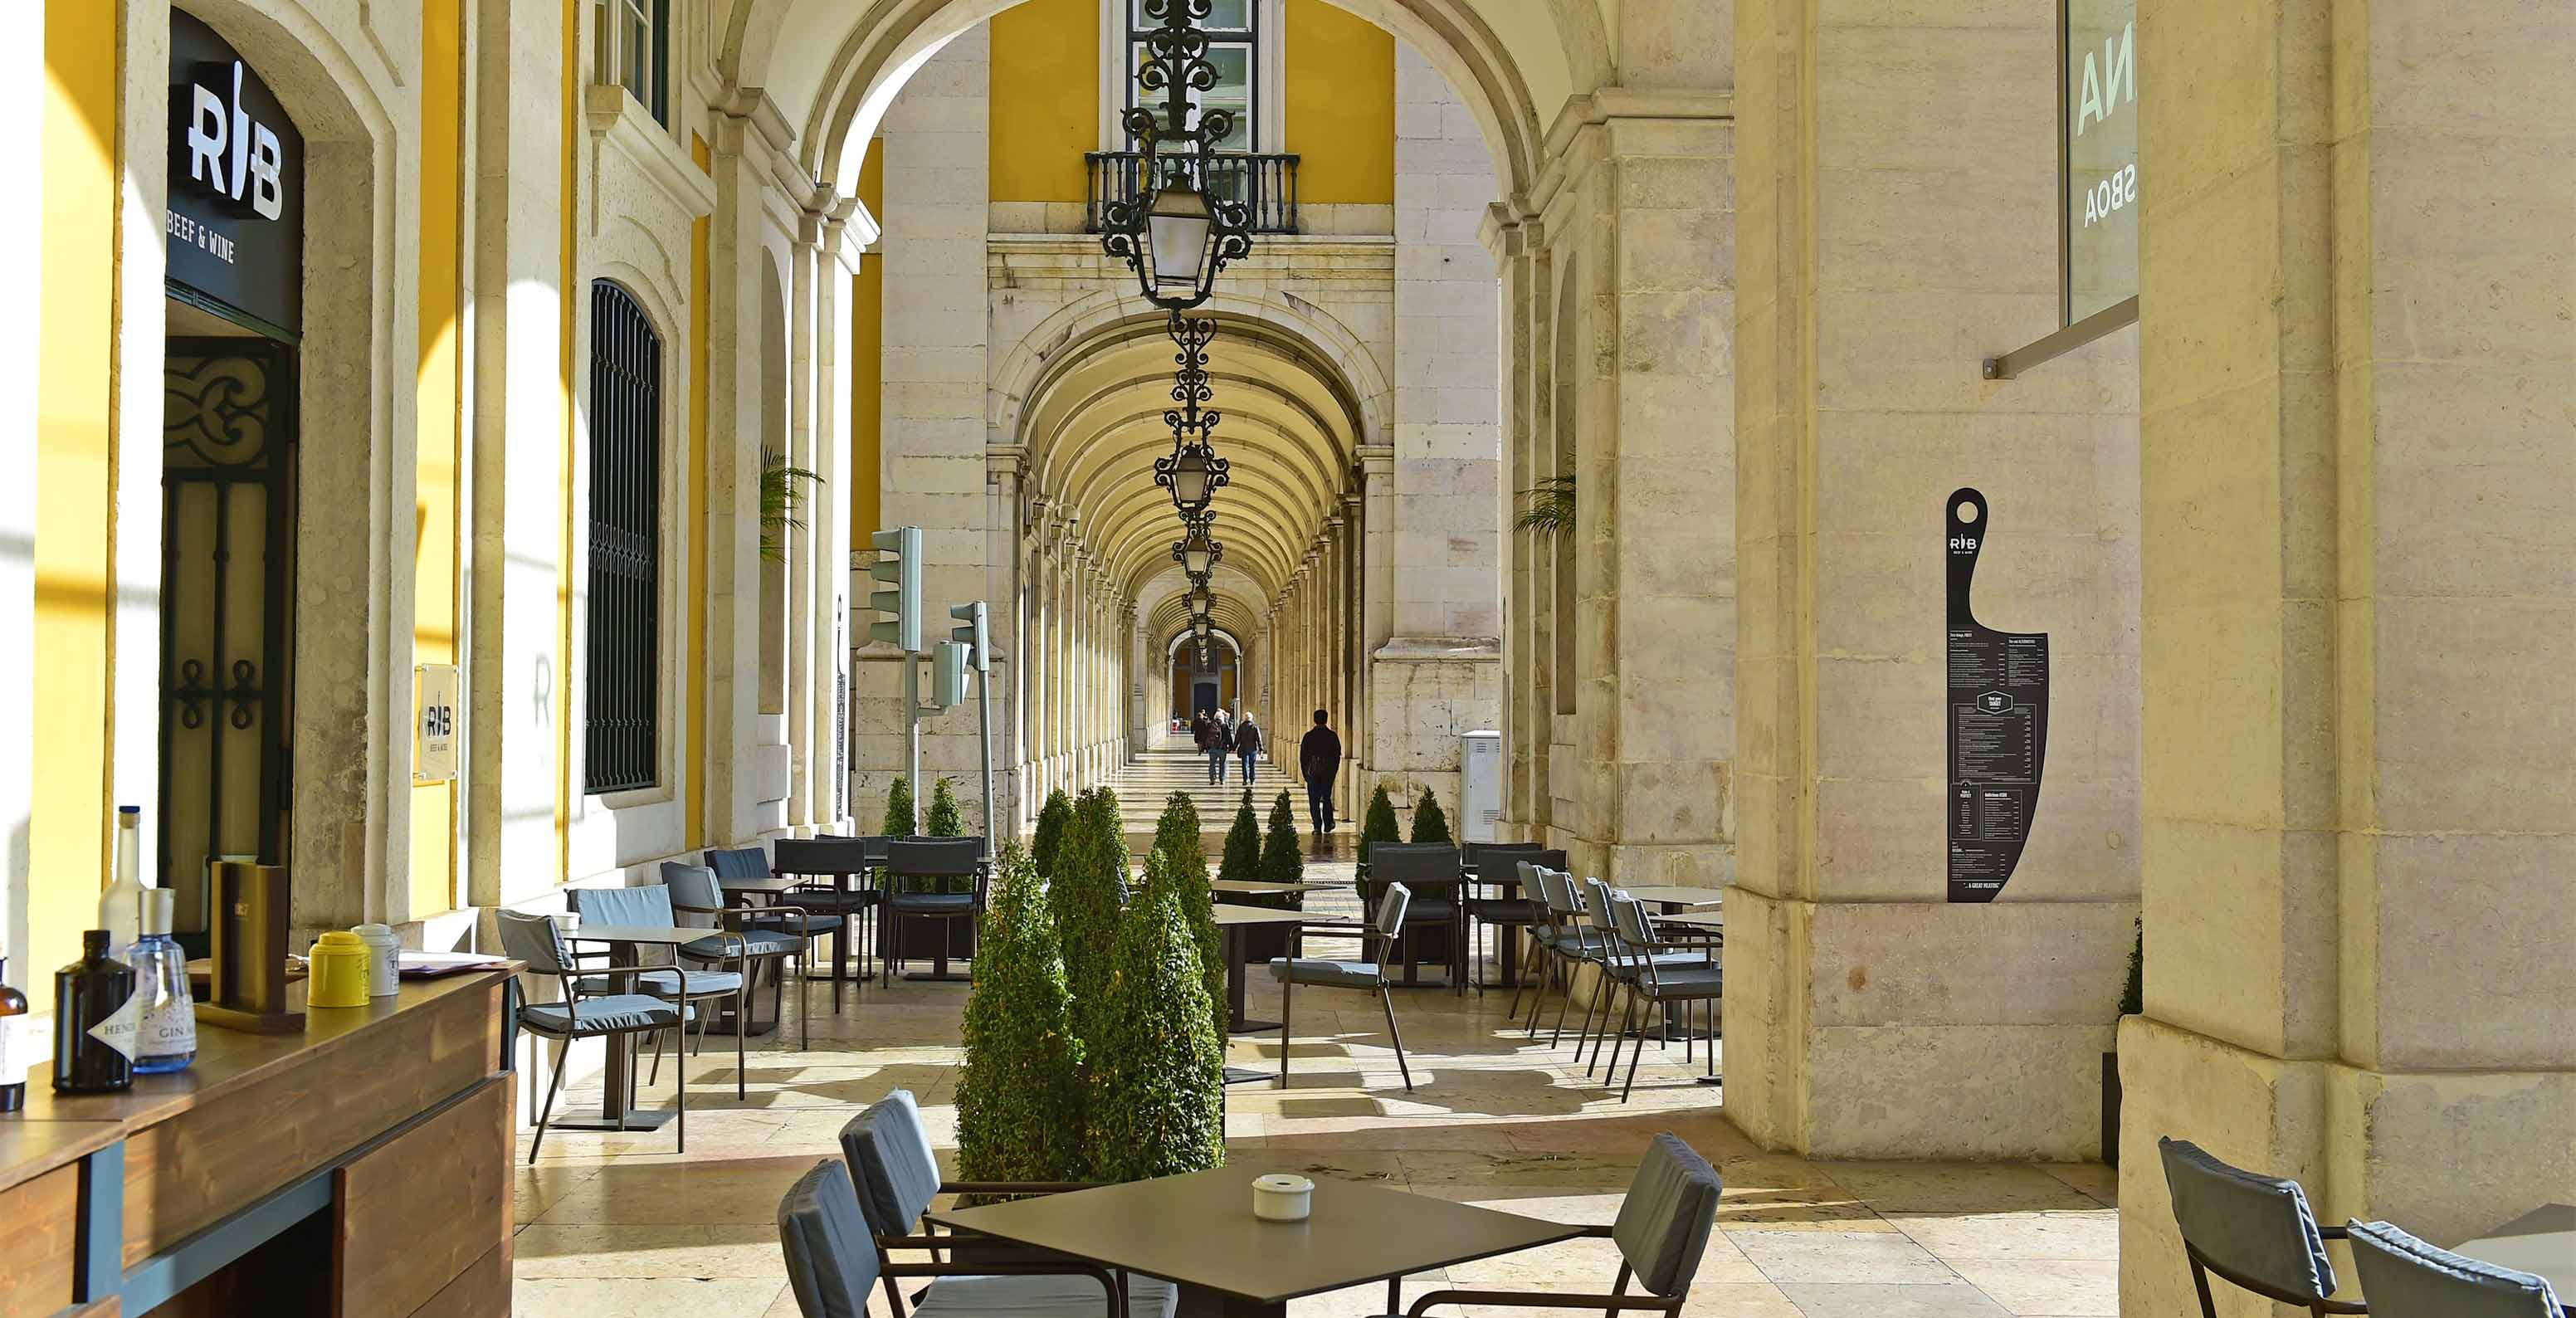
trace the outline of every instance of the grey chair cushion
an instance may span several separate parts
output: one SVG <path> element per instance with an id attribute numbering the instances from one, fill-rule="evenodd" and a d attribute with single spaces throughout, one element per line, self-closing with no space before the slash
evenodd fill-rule
<path id="1" fill-rule="evenodd" d="M 528 965 L 532 973 L 556 975 L 568 973 L 573 965 L 570 951 L 559 924 L 550 916 L 502 909 L 496 912 L 498 930 L 505 954 Z"/>
<path id="2" fill-rule="evenodd" d="M 929 914 L 962 916 L 974 913 L 974 894 L 907 891 L 897 891 L 888 895 L 888 908 L 899 914 Z"/>
<path id="3" fill-rule="evenodd" d="M 1456 907 L 1453 902 L 1443 899 L 1423 899 L 1418 897 L 1411 904 L 1404 921 L 1405 928 L 1449 924 L 1456 917 Z"/>
<path id="4" fill-rule="evenodd" d="M 861 1207 L 872 1230 L 881 1235 L 908 1235 L 936 1197 L 942 1180 L 935 1155 L 913 1094 L 898 1088 L 844 1125 L 839 1137 L 844 1156 L 857 1176 Z"/>
<path id="5" fill-rule="evenodd" d="M 706 850 L 702 855 L 702 863 L 713 870 L 719 878 L 758 878 L 770 876 L 770 869 L 767 855 L 760 847 Z"/>
<path id="6" fill-rule="evenodd" d="M 745 949 L 742 954 L 754 958 L 791 955 L 801 949 L 806 940 L 789 931 L 753 928 L 725 938 L 710 937 L 682 945 L 681 952 L 693 958 L 708 961 L 732 961 L 737 954 L 737 943 Z"/>
<path id="7" fill-rule="evenodd" d="M 2292 1295 L 2321 1299 L 2334 1292 L 2337 1281 L 2318 1226 L 2301 1187 L 2296 1181 L 2257 1175 L 2221 1161 L 2191 1143 L 2163 1137 L 2158 1144 L 2177 1222 L 2184 1240 L 2214 1266 Z"/>
<path id="8" fill-rule="evenodd" d="M 1382 966 L 1373 962 L 1296 958 L 1272 958 L 1269 963 L 1271 972 L 1279 981 L 1305 985 L 1331 986 L 1374 990 L 1384 981 Z"/>
<path id="9" fill-rule="evenodd" d="M 2374 1318 L 2559 1318 L 2558 1299 L 2545 1277 L 2504 1268 L 2433 1246 L 2388 1223 L 2352 1221 L 2347 1228 L 2362 1291 Z"/>
<path id="10" fill-rule="evenodd" d="M 881 1259 L 860 1212 L 847 1170 L 837 1161 L 826 1159 L 798 1179 L 780 1202 L 777 1220 L 788 1277 L 803 1318 L 865 1318 L 869 1292 L 879 1276 Z"/>
<path id="11" fill-rule="evenodd" d="M 668 927 L 674 926 L 674 915 L 669 890 L 661 885 L 636 887 L 573 888 L 566 890 L 569 901 L 585 922 L 593 924 Z"/>
<path id="12" fill-rule="evenodd" d="M 808 912 L 800 925 L 796 917 L 786 914 L 768 914 L 755 911 L 747 916 L 744 923 L 747 929 L 772 929 L 787 932 L 792 943 L 794 931 L 800 927 L 813 935 L 839 930 L 844 923 L 843 917 L 835 914 L 823 914 Z M 752 955 L 763 955 L 756 950 Z M 800 902 L 791 904 L 804 905 Z"/>
<path id="13" fill-rule="evenodd" d="M 716 874 L 712 867 L 665 860 L 658 868 L 673 908 L 690 908 L 691 918 L 685 923 L 697 927 L 711 927 L 711 918 L 703 913 L 720 910 L 727 904 Z"/>
<path id="14" fill-rule="evenodd" d="M 659 969 L 639 972 L 633 978 L 640 993 L 662 998 L 678 997 L 683 993 L 695 997 L 734 993 L 742 987 L 742 976 L 737 972 Z M 607 994 L 614 990 L 614 978 L 607 976 L 589 976 L 578 981 L 582 994 Z"/>
<path id="15" fill-rule="evenodd" d="M 1666 1131 L 1657 1135 L 1644 1155 L 1612 1227 L 1613 1240 L 1643 1286 L 1657 1296 L 1672 1297 L 1689 1286 L 1702 1259 L 1723 1185 L 1712 1166 L 1678 1137 Z"/>
<path id="16" fill-rule="evenodd" d="M 1644 984 L 1646 995 L 1653 999 L 1710 997 L 1722 994 L 1722 976 L 1720 971 L 1712 969 L 1659 969 L 1652 980 Z"/>
<path id="17" fill-rule="evenodd" d="M 620 994 L 580 999 L 569 1012 L 563 1003 L 530 1005 L 520 1011 L 522 1027 L 550 1035 L 601 1033 L 624 1030 L 671 1027 L 694 1019 L 693 1012 L 653 997 L 640 994 Z"/>
<path id="18" fill-rule="evenodd" d="M 1049 1318 L 1107 1318 L 1109 1311 L 1103 1286 L 1097 1278 L 1081 1275 L 945 1277 L 932 1283 L 927 1295 L 911 1310 L 915 1318 L 976 1318 L 981 1315 L 1045 1315 Z M 1168 1318 L 1176 1312 L 1177 1291 L 1170 1283 L 1130 1274 L 1128 1318 Z"/>

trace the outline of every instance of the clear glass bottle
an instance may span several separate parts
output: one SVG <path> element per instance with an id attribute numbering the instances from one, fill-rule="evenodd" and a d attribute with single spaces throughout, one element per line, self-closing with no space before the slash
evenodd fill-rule
<path id="1" fill-rule="evenodd" d="M 190 993 L 186 954 L 170 934 L 176 895 L 172 890 L 154 888 L 143 891 L 140 935 L 126 958 L 133 968 L 142 1004 L 133 1069 L 139 1075 L 182 1070 L 192 1062 L 197 1047 L 193 1000 Z"/>
<path id="2" fill-rule="evenodd" d="M 59 1094 L 103 1093 L 130 1089 L 140 1003 L 134 991 L 134 972 L 127 964 L 108 956 L 109 931 L 95 929 L 83 932 L 83 958 L 58 970 L 55 975 L 53 1090 Z"/>
<path id="3" fill-rule="evenodd" d="M 7 958 L 0 958 L 0 1112 L 18 1112 L 24 1105 L 26 1075 L 33 1044 L 24 1034 L 28 1021 L 28 1003 L 24 993 L 7 985 Z"/>
<path id="4" fill-rule="evenodd" d="M 140 811 L 138 806 L 119 806 L 116 823 L 114 880 L 101 892 L 98 908 L 98 927 L 109 935 L 108 956 L 121 959 L 139 935 L 142 885 L 139 872 Z"/>

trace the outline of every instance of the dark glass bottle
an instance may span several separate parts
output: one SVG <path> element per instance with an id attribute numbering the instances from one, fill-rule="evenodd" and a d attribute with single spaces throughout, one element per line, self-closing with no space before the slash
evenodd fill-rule
<path id="1" fill-rule="evenodd" d="M 0 1112 L 19 1111 L 24 1105 L 27 1064 L 34 1045 L 23 1033 L 28 1023 L 28 1001 L 23 993 L 6 983 L 7 960 L 0 957 Z"/>
<path id="2" fill-rule="evenodd" d="M 83 959 L 56 971 L 55 985 L 54 1064 L 53 1089 L 58 1094 L 102 1093 L 129 1089 L 141 1004 L 135 992 L 135 974 L 129 965 L 108 956 L 109 931 L 102 929 L 83 933 Z"/>

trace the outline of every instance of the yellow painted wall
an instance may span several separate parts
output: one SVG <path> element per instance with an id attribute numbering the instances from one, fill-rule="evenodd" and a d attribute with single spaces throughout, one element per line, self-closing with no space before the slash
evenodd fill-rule
<path id="1" fill-rule="evenodd" d="M 115 455 L 112 383 L 119 179 L 117 4 L 47 5 L 44 34 L 47 80 L 42 129 L 44 277 L 40 301 L 32 744 L 37 748 L 30 813 L 29 943 L 16 974 L 23 983 L 79 956 L 79 933 L 95 921 L 97 895 L 107 871 L 111 808 L 109 751 L 110 633 Z"/>
<path id="2" fill-rule="evenodd" d="M 1394 204 L 1394 39 L 1391 33 L 1322 0 L 1286 0 L 1285 150 L 1300 154 L 1298 193 L 1300 204 Z"/>
<path id="3" fill-rule="evenodd" d="M 1096 0 L 1028 0 L 990 19 L 990 200 L 1083 202 L 1087 193 L 1084 153 L 1098 149 L 1099 42 L 1100 10 Z"/>
<path id="4" fill-rule="evenodd" d="M 463 61 L 460 0 L 424 0 L 418 292 L 419 334 L 416 382 L 417 414 L 414 639 L 416 664 L 449 664 L 457 662 L 459 532 L 457 498 L 460 451 L 461 174 Z M 411 786 L 410 915 L 418 919 L 454 908 L 455 783 L 449 781 Z"/>
<path id="5" fill-rule="evenodd" d="M 881 253 L 872 251 L 865 256 L 853 281 L 851 415 L 850 525 L 853 548 L 866 549 L 868 535 L 881 528 L 882 355 L 883 273 Z M 883 217 L 882 139 L 871 142 L 863 162 L 858 188 L 860 204 L 873 216 Z"/>

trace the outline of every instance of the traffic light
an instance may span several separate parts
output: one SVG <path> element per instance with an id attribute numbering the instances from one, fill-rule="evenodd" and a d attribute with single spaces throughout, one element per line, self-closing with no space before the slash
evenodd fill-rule
<path id="1" fill-rule="evenodd" d="M 952 606 L 949 611 L 952 618 L 967 622 L 967 626 L 956 627 L 951 630 L 951 641 L 971 647 L 968 662 L 976 671 L 990 673 L 991 655 L 987 631 L 988 609 L 985 601 Z"/>
<path id="2" fill-rule="evenodd" d="M 966 697 L 966 675 L 970 646 L 962 641 L 939 642 L 934 651 L 934 682 L 932 704 L 942 710 L 952 708 L 963 703 Z"/>
<path id="3" fill-rule="evenodd" d="M 893 559 L 881 558 L 871 566 L 872 576 L 880 583 L 892 583 L 892 588 L 879 588 L 871 594 L 871 607 L 882 616 L 869 627 L 873 639 L 891 641 L 905 654 L 918 654 L 922 648 L 921 584 L 922 530 L 917 526 L 872 533 L 871 542 L 876 551 L 893 553 Z"/>

